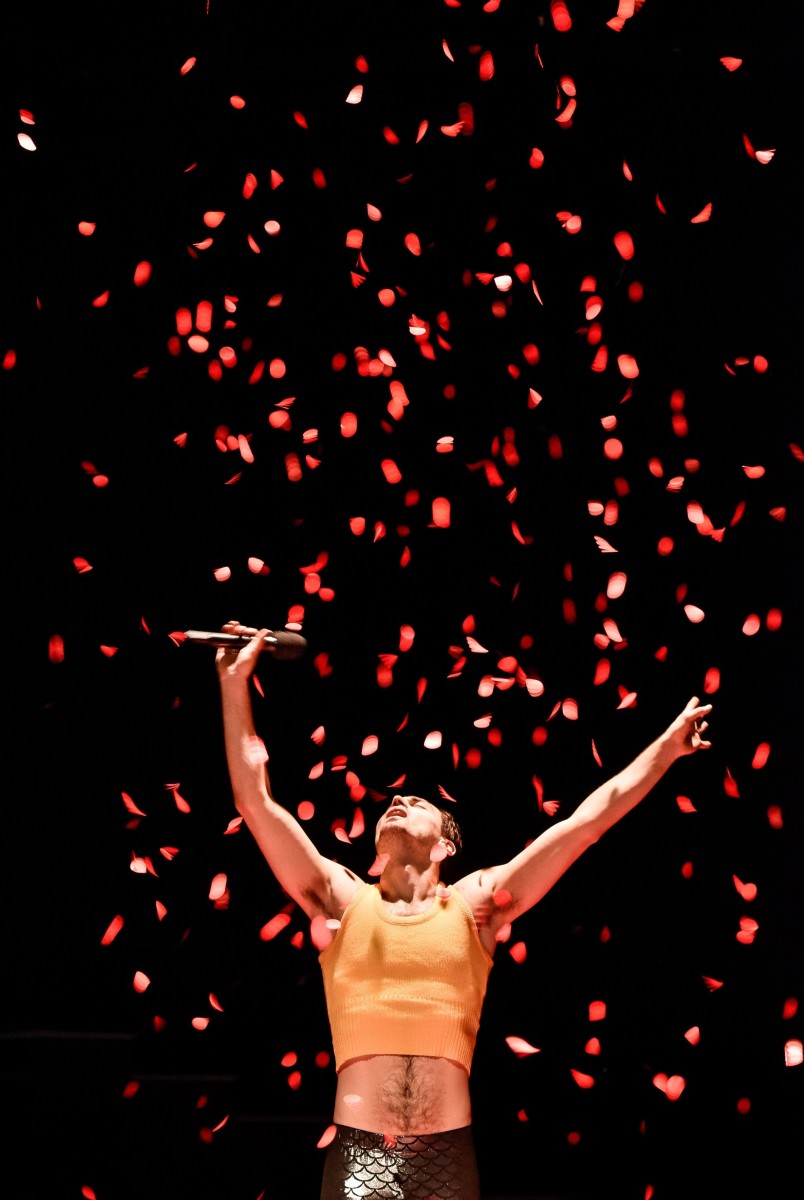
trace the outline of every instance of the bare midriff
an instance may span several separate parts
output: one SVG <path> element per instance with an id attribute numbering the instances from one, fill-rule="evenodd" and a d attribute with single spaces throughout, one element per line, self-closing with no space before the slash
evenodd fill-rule
<path id="1" fill-rule="evenodd" d="M 338 1078 L 333 1118 L 337 1124 L 374 1132 L 398 1135 L 435 1133 L 467 1126 L 472 1122 L 467 1071 L 457 1063 L 447 1059 L 419 1056 L 374 1055 L 352 1059 L 341 1069 Z"/>

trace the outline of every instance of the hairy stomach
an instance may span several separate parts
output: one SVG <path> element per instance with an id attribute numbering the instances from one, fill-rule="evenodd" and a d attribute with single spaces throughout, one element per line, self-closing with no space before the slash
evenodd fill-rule
<path id="1" fill-rule="evenodd" d="M 353 1059 L 346 1063 L 339 1073 L 336 1094 L 334 1117 L 336 1123 L 379 1133 L 406 1134 L 424 1134 L 465 1127 L 471 1123 L 471 1108 L 467 1074 L 463 1067 L 448 1059 L 419 1056 L 374 1055 Z"/>

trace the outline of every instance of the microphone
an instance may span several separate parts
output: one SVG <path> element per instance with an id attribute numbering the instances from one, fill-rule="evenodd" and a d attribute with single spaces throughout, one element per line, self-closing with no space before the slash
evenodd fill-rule
<path id="1" fill-rule="evenodd" d="M 287 631 L 279 630 L 267 634 L 264 638 L 265 649 L 277 659 L 288 660 L 299 658 L 307 648 L 307 640 L 299 634 Z M 182 639 L 198 645 L 203 645 L 217 648 L 221 647 L 235 649 L 239 649 L 248 645 L 252 639 L 249 635 L 238 635 L 189 629 L 184 632 Z"/>

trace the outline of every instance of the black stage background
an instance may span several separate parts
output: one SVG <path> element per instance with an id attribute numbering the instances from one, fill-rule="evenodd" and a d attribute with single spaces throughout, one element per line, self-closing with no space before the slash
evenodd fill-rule
<path id="1" fill-rule="evenodd" d="M 8 599 L 3 1075 L 7 1105 L 4 1197 L 58 1200 L 316 1200 L 334 1084 L 322 990 L 309 932 L 232 818 L 211 651 L 180 643 L 184 629 L 217 629 L 227 619 L 302 629 L 308 652 L 294 663 L 263 659 L 255 705 L 279 799 L 316 806 L 308 828 L 325 851 L 365 874 L 379 805 L 399 785 L 448 797 L 466 834 L 465 870 L 509 856 L 585 795 L 657 734 L 693 693 L 713 699 L 712 751 L 682 763 L 518 925 L 496 958 L 471 1081 L 486 1196 L 748 1197 L 778 1193 L 795 1161 L 801 1129 L 801 786 L 802 304 L 799 57 L 791 5 L 633 3 L 568 0 L 569 29 L 557 4 L 463 0 L 312 5 L 220 0 L 115 6 L 78 2 L 65 8 L 31 4 L 4 13 L 2 324 Z M 506 1038 L 522 1037 L 540 1052 L 517 1057 Z"/>

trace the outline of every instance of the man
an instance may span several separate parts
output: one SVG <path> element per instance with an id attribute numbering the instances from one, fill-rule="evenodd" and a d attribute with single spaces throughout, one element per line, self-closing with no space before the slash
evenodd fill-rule
<path id="1" fill-rule="evenodd" d="M 378 883 L 366 883 L 345 866 L 323 856 L 293 816 L 272 798 L 265 751 L 254 726 L 249 683 L 269 631 L 230 621 L 222 632 L 251 638 L 245 648 L 218 648 L 216 664 L 221 692 L 225 748 L 235 804 L 281 886 L 311 920 L 323 976 L 337 1075 L 333 1118 L 336 1130 L 325 1160 L 321 1200 L 479 1200 L 480 1188 L 472 1132 L 469 1074 L 487 981 L 500 931 L 536 904 L 580 855 L 647 795 L 677 759 L 712 745 L 704 736 L 712 706 L 693 697 L 665 731 L 618 774 L 595 789 L 566 819 L 556 822 L 508 862 L 471 873 L 447 889 L 440 881 L 440 862 L 460 850 L 460 832 L 452 817 L 421 796 L 395 795 L 376 825 Z"/>

